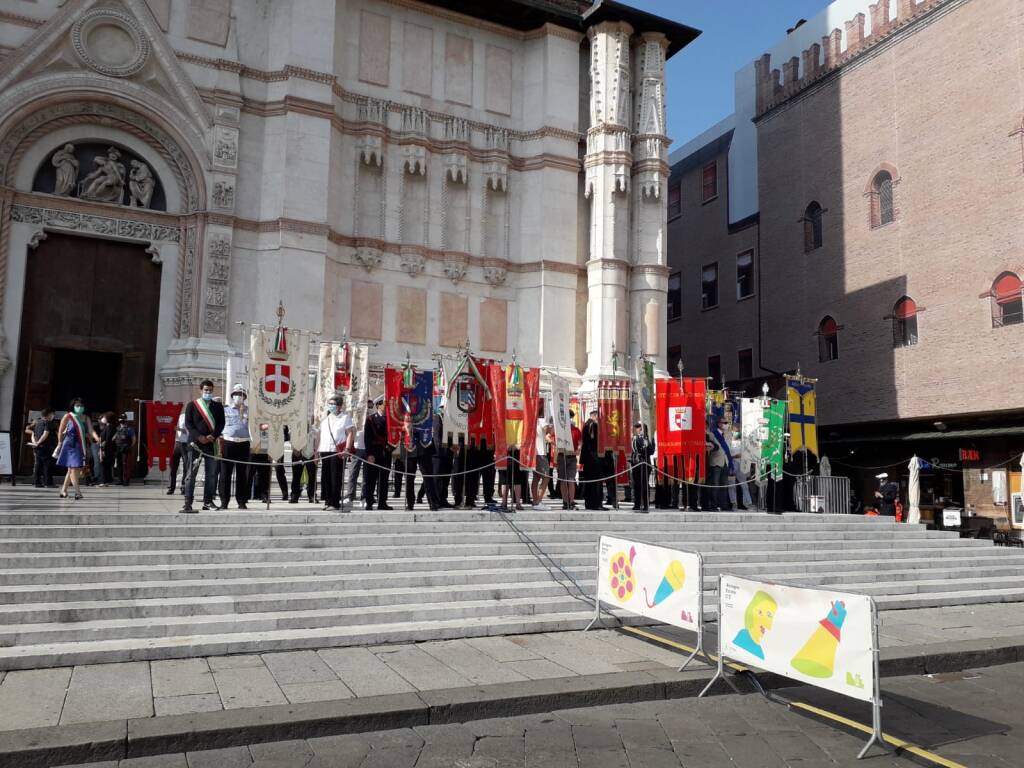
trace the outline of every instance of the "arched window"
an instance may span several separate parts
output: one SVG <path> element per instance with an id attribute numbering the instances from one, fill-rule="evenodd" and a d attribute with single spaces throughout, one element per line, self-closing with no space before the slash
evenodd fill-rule
<path id="1" fill-rule="evenodd" d="M 1024 302 L 1022 302 L 1022 281 L 1014 272 L 1004 272 L 994 281 L 991 293 L 992 325 L 995 328 L 1024 322 Z"/>
<path id="2" fill-rule="evenodd" d="M 904 296 L 895 304 L 893 312 L 893 342 L 895 347 L 903 347 L 917 344 L 918 340 L 917 317 L 918 307 L 912 298 Z"/>
<path id="3" fill-rule="evenodd" d="M 819 362 L 825 362 L 835 360 L 839 358 L 838 341 L 838 326 L 834 319 L 830 316 L 825 316 L 820 323 L 818 328 L 819 346 Z"/>
<path id="4" fill-rule="evenodd" d="M 822 246 L 822 217 L 823 209 L 816 201 L 812 201 L 806 208 L 803 221 L 804 223 L 804 245 L 805 253 L 812 251 Z"/>
<path id="5" fill-rule="evenodd" d="M 874 228 L 891 223 L 894 219 L 894 212 L 893 177 L 888 171 L 882 170 L 877 173 L 872 181 L 871 208 L 871 223 Z"/>

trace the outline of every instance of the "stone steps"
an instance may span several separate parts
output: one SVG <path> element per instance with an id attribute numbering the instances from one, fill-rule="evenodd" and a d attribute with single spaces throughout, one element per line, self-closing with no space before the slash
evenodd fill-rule
<path id="1" fill-rule="evenodd" d="M 580 628 L 589 621 L 593 610 L 576 596 L 563 575 L 557 580 L 520 538 L 528 535 L 590 595 L 595 589 L 597 539 L 603 533 L 703 552 L 705 559 L 706 615 L 714 615 L 718 572 L 810 585 L 826 585 L 873 595 L 886 608 L 1024 599 L 1024 553 L 884 519 L 793 514 L 775 518 L 755 513 L 605 512 L 524 511 L 511 518 L 519 533 L 497 515 L 486 511 L 328 513 L 303 505 L 184 515 L 174 514 L 177 499 L 156 498 L 154 491 L 136 490 L 106 499 L 97 493 L 83 502 L 56 507 L 25 496 L 25 503 L 8 502 L 23 491 L 0 497 L 0 669 L 326 646 L 392 642 Z"/>

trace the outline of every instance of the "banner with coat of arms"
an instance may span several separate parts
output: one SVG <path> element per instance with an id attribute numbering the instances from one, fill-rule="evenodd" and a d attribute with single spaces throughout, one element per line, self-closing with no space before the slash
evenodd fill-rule
<path id="1" fill-rule="evenodd" d="M 571 429 L 570 414 L 570 384 L 568 380 L 553 374 L 550 376 L 551 386 L 551 406 L 555 437 L 555 452 L 571 454 L 574 452 Z"/>
<path id="2" fill-rule="evenodd" d="M 676 379 L 658 379 L 657 384 L 658 440 L 657 448 L 660 464 L 667 458 L 671 459 L 670 465 L 675 465 L 675 457 L 682 457 L 684 477 L 687 481 L 703 481 L 706 473 L 706 441 L 705 437 L 706 385 L 704 379 L 686 378 L 681 381 Z"/>
<path id="3" fill-rule="evenodd" d="M 309 391 L 308 380 L 310 332 L 281 327 L 274 329 L 255 327 L 251 331 L 249 391 L 247 401 L 250 411 L 250 424 L 267 425 L 266 436 L 268 453 L 274 460 L 284 456 L 284 426 L 288 427 L 293 450 L 304 451 L 308 437 L 307 421 Z"/>
<path id="4" fill-rule="evenodd" d="M 816 424 L 816 401 L 815 380 L 797 376 L 786 378 L 786 387 L 788 406 L 788 416 L 791 450 L 794 454 L 805 447 L 808 452 L 818 456 L 818 446 Z"/>
<path id="5" fill-rule="evenodd" d="M 161 471 L 165 471 L 172 456 L 175 443 L 177 421 L 183 407 L 183 403 L 155 401 L 144 401 L 144 410 L 146 425 L 146 446 L 148 458 L 150 465 L 158 465 Z"/>
<path id="6" fill-rule="evenodd" d="M 467 444 L 478 443 L 485 438 L 489 446 L 494 448 L 494 432 L 490 390 L 485 380 L 486 362 L 465 355 L 457 359 L 441 361 L 445 379 L 443 427 L 443 435 L 445 442 L 457 443 L 461 438 Z"/>
<path id="7" fill-rule="evenodd" d="M 433 414 L 433 371 L 417 371 L 411 368 L 405 371 L 387 366 L 385 370 L 385 410 L 389 444 L 394 445 L 404 444 L 408 448 L 412 448 L 411 439 L 424 446 L 432 442 Z M 406 414 L 411 418 L 410 430 L 406 431 L 405 424 Z"/>
<path id="8" fill-rule="evenodd" d="M 631 413 L 632 409 L 630 381 L 621 379 L 611 379 L 609 380 L 599 380 L 597 385 L 598 433 L 598 452 L 600 456 L 608 452 L 627 454 L 631 451 Z"/>
<path id="9" fill-rule="evenodd" d="M 343 346 L 347 349 L 349 387 L 345 390 L 343 407 L 344 411 L 350 414 L 357 432 L 363 429 L 367 415 L 367 402 L 370 398 L 369 349 L 368 345 L 349 342 Z"/>
<path id="10" fill-rule="evenodd" d="M 657 431 L 657 415 L 655 397 L 655 366 L 653 361 L 642 359 L 637 361 L 636 368 L 637 394 L 640 423 L 647 427 L 648 436 L 652 441 L 656 441 Z"/>

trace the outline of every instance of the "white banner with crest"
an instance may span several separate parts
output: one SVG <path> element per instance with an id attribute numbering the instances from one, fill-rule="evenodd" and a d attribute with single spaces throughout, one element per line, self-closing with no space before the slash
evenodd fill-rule
<path id="1" fill-rule="evenodd" d="M 568 380 L 551 373 L 550 377 L 551 385 L 551 409 L 554 427 L 556 452 L 573 453 L 574 449 L 572 438 L 570 416 L 570 385 Z"/>
<path id="2" fill-rule="evenodd" d="M 255 327 L 251 331 L 249 388 L 247 401 L 250 411 L 250 431 L 254 437 L 265 432 L 267 450 L 271 458 L 280 459 L 284 454 L 284 427 L 288 426 L 292 450 L 301 451 L 305 449 L 308 437 L 307 421 L 309 392 L 309 331 Z"/>

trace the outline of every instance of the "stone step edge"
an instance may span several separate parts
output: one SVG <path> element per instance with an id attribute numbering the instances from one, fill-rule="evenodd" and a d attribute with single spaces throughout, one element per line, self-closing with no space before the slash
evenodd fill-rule
<path id="1" fill-rule="evenodd" d="M 707 667 L 681 673 L 673 671 L 624 672 L 396 694 L 304 704 L 279 705 L 196 714 L 142 718 L 0 732 L 0 766 L 39 768 L 51 765 L 125 759 L 180 752 L 213 749 L 275 741 L 467 721 L 547 712 L 555 710 L 697 696 L 713 672 Z M 922 646 L 908 654 L 904 647 L 883 650 L 880 668 L 882 677 L 949 672 L 1024 661 L 1024 636 L 982 640 L 938 643 Z M 760 684 L 767 689 L 795 687 L 797 682 L 768 673 L 757 673 Z M 744 692 L 754 692 L 743 678 L 733 680 Z M 711 691 L 717 695 L 731 692 L 723 682 Z"/>

